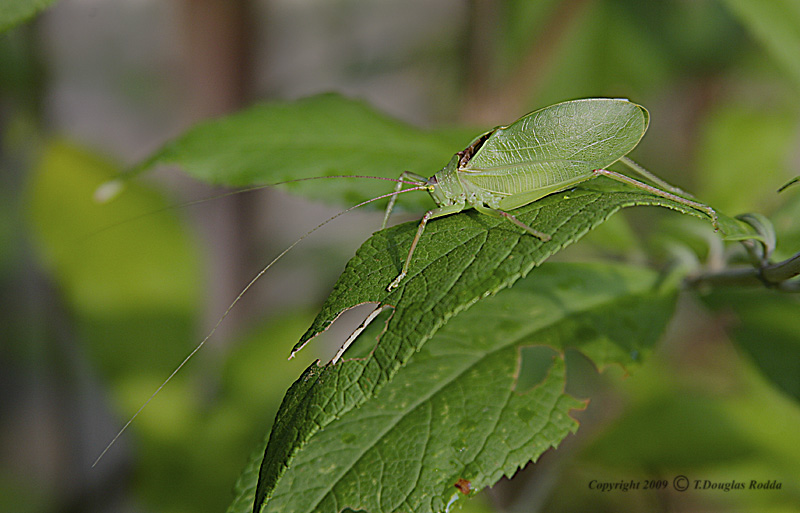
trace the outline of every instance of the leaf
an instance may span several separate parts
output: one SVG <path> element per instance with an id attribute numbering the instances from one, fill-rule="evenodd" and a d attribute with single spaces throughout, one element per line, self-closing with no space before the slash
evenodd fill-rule
<path id="1" fill-rule="evenodd" d="M 585 184 L 595 189 L 582 188 L 554 195 L 514 211 L 518 218 L 550 234 L 552 238 L 547 244 L 495 219 L 472 211 L 432 221 L 419 245 L 408 277 L 391 293 L 385 288 L 397 274 L 416 229 L 415 223 L 409 223 L 376 233 L 361 247 L 346 268 L 313 324 L 295 347 L 295 352 L 311 338 L 325 329 L 347 308 L 369 302 L 394 306 L 394 312 L 376 349 L 364 360 L 349 360 L 333 366 L 310 367 L 287 395 L 275 425 L 286 431 L 276 436 L 283 441 L 262 468 L 261 482 L 276 482 L 290 460 L 294 450 L 310 438 L 317 429 L 365 402 L 390 380 L 401 366 L 452 316 L 513 283 L 558 250 L 574 241 L 622 207 L 636 205 L 658 205 L 700 215 L 687 207 L 602 178 Z"/>
<path id="2" fill-rule="evenodd" d="M 399 271 L 416 230 L 416 223 L 409 223 L 377 233 L 365 242 L 347 266 L 314 322 L 293 349 L 294 354 L 312 338 L 329 327 L 344 310 L 365 303 L 392 305 L 394 313 L 376 350 L 355 368 L 346 372 L 340 367 L 312 371 L 309 379 L 317 379 L 316 372 L 336 374 L 321 381 L 315 392 L 330 410 L 318 412 L 324 418 L 330 414 L 337 415 L 357 406 L 376 392 L 449 318 L 483 298 L 511 285 L 556 252 L 575 241 L 621 208 L 636 205 L 657 205 L 696 215 L 700 213 L 683 205 L 630 188 L 605 179 L 597 179 L 582 188 L 554 195 L 514 211 L 519 219 L 551 235 L 552 239 L 546 243 L 520 232 L 503 221 L 472 211 L 432 221 L 419 244 L 407 278 L 393 292 L 387 292 L 386 287 Z M 732 232 L 741 222 L 722 217 L 721 221 Z M 332 396 L 338 397 L 335 403 L 329 404 Z"/>
<path id="3" fill-rule="evenodd" d="M 319 391 L 333 381 L 350 378 L 357 369 L 365 370 L 364 361 L 348 360 L 326 368 L 312 365 L 287 394 L 277 418 L 261 471 L 256 511 L 338 512 L 346 507 L 374 512 L 395 511 L 420 512 L 443 511 L 465 494 L 454 487 L 457 482 L 475 492 L 513 473 L 578 428 L 568 412 L 585 404 L 564 393 L 565 378 L 564 349 L 578 347 L 599 365 L 635 363 L 652 346 L 671 316 L 676 291 L 657 291 L 658 274 L 642 269 L 602 264 L 547 264 L 529 278 L 452 319 L 418 351 L 379 394 L 356 409 L 319 419 L 319 407 L 331 411 L 344 399 L 345 389 L 327 403 L 317 403 Z M 524 348 L 543 345 L 557 352 L 533 352 L 548 371 L 533 388 L 518 388 L 520 368 L 526 368 Z M 298 431 L 307 431 L 307 436 L 298 439 Z"/>
<path id="4" fill-rule="evenodd" d="M 257 105 L 230 116 L 196 125 L 182 136 L 167 145 L 124 176 L 128 178 L 159 165 L 179 165 L 189 174 L 208 183 L 231 186 L 251 186 L 308 177 L 339 175 L 367 175 L 397 179 L 404 169 L 429 176 L 446 164 L 450 156 L 467 144 L 473 131 L 425 131 L 381 114 L 364 103 L 332 94 L 325 94 L 290 102 L 279 102 Z M 381 180 L 330 179 L 300 182 L 289 185 L 290 189 L 315 199 L 350 205 L 392 191 L 394 184 Z M 398 200 L 422 209 L 428 200 L 423 193 L 409 199 L 402 196 Z"/>
<path id="5" fill-rule="evenodd" d="M 99 315 L 115 315 L 136 308 L 146 308 L 153 311 L 179 310 L 185 313 L 191 312 L 198 303 L 198 263 L 189 235 L 174 216 L 162 216 L 157 219 L 145 219 L 124 231 L 100 231 L 106 227 L 145 211 L 162 210 L 168 201 L 151 190 L 138 186 L 122 201 L 102 206 L 91 201 L 92 190 L 116 172 L 117 167 L 87 151 L 63 142 L 56 142 L 48 145 L 30 183 L 29 215 L 42 256 L 54 272 L 68 299 L 78 310 Z"/>
<path id="6" fill-rule="evenodd" d="M 800 4 L 795 0 L 773 0 L 766 2 L 759 0 L 724 0 L 728 7 L 742 22 L 753 35 L 795 81 L 796 85 L 800 85 L 800 25 Z"/>
<path id="7" fill-rule="evenodd" d="M 4 0 L 0 5 L 0 34 L 18 25 L 23 23 L 56 2 L 56 0 Z"/>

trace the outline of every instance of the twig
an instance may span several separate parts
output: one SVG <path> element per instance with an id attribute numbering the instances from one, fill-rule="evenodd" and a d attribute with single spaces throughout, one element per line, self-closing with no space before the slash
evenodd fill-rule
<path id="1" fill-rule="evenodd" d="M 750 268 L 744 268 L 726 269 L 722 271 L 703 273 L 687 278 L 686 284 L 693 288 L 705 286 L 756 286 L 760 285 L 786 292 L 800 292 L 800 280 L 789 281 L 800 274 L 800 252 L 799 252 L 788 259 L 781 262 Z"/>

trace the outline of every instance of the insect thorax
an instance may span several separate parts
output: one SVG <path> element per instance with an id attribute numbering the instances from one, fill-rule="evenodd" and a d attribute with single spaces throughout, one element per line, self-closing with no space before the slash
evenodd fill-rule
<path id="1" fill-rule="evenodd" d="M 434 186 L 430 193 L 438 206 L 460 205 L 465 206 L 483 205 L 495 209 L 499 207 L 499 203 L 507 194 L 498 193 L 482 188 L 465 177 L 460 171 L 458 167 L 461 160 L 461 154 L 457 153 L 443 169 L 434 175 L 427 181 Z"/>
<path id="2" fill-rule="evenodd" d="M 430 193 L 433 199 L 438 206 L 444 206 L 465 203 L 466 195 L 457 175 L 457 170 L 460 158 L 457 153 L 444 168 L 432 176 L 429 180 L 434 186 Z"/>

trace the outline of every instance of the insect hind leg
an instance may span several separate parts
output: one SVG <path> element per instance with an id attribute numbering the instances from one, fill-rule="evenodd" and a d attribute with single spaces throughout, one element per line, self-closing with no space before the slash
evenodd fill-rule
<path id="1" fill-rule="evenodd" d="M 603 169 L 598 169 L 593 171 L 594 176 L 605 176 L 614 180 L 620 182 L 633 186 L 656 195 L 676 202 L 706 213 L 710 218 L 715 230 L 719 231 L 718 215 L 712 207 L 657 188 L 634 179 L 620 173 Z"/>
<path id="2" fill-rule="evenodd" d="M 676 195 L 692 198 L 692 195 L 684 191 L 678 187 L 672 185 L 650 172 L 640 165 L 627 157 L 622 157 L 619 161 L 641 177 L 653 183 L 656 187 L 670 192 Z"/>

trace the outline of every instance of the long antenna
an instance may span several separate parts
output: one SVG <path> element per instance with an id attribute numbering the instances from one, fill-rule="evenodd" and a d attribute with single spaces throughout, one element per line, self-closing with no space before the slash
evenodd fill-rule
<path id="1" fill-rule="evenodd" d="M 260 185 L 243 188 L 208 197 L 171 205 L 152 210 L 97 229 L 85 235 L 82 239 L 88 239 L 114 228 L 130 223 L 149 216 L 172 210 L 180 209 L 198 204 L 239 194 L 287 184 L 305 181 L 323 179 L 333 179 L 350 178 L 382 180 L 411 185 L 419 185 L 415 182 L 394 178 L 360 175 L 331 175 L 325 176 L 307 177 L 282 181 L 269 184 Z M 106 193 L 101 191 L 112 188 L 119 189 L 123 186 L 118 184 L 118 180 L 113 180 L 99 186 L 95 194 L 99 202 L 105 202 L 117 194 L 118 190 L 113 193 Z"/>
<path id="2" fill-rule="evenodd" d="M 117 433 L 92 464 L 93 469 L 97 464 L 143 410 L 154 398 L 204 345 L 213 335 L 230 312 L 243 296 L 254 284 L 264 274 L 278 261 L 298 244 L 319 229 L 341 216 L 367 204 L 392 196 L 412 191 L 427 190 L 429 186 L 419 185 L 419 186 L 389 193 L 362 202 L 334 215 L 307 232 L 284 250 L 257 273 L 253 279 L 249 282 L 231 303 L 208 334 L 204 338 L 174 370 L 167 378 L 141 406 Z"/>

